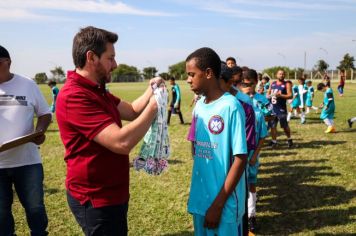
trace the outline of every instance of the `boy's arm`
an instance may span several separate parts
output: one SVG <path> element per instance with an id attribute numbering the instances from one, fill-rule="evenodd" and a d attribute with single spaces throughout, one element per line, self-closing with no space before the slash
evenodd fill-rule
<path id="1" fill-rule="evenodd" d="M 176 100 L 174 106 L 176 109 L 178 106 L 179 102 L 181 98 L 181 96 L 180 89 L 178 85 L 174 85 L 176 86 Z"/>
<path id="2" fill-rule="evenodd" d="M 256 150 L 255 149 L 254 153 L 249 162 L 250 165 L 253 166 L 255 165 L 257 160 L 257 156 L 259 155 L 260 151 L 262 148 L 265 138 L 261 138 L 258 143 Z"/>
<path id="3" fill-rule="evenodd" d="M 222 211 L 226 202 L 228 198 L 234 190 L 242 175 L 246 165 L 247 161 L 247 155 L 243 154 L 236 155 L 233 163 L 229 171 L 226 179 L 222 188 L 212 204 L 209 208 L 206 213 L 205 219 L 204 226 L 210 229 L 217 228 L 219 224 L 221 216 Z"/>

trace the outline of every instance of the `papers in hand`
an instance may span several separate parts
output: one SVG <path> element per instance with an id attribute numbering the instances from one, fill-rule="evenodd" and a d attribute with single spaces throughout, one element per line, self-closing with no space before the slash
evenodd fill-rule
<path id="1" fill-rule="evenodd" d="M 11 140 L 5 142 L 0 145 L 0 152 L 6 151 L 7 150 L 18 146 L 32 141 L 35 138 L 44 134 L 44 132 L 42 131 L 38 131 L 27 135 L 21 136 Z"/>

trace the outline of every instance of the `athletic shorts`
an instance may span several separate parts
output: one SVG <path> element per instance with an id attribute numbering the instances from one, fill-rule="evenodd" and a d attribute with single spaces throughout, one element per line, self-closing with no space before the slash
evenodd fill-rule
<path id="1" fill-rule="evenodd" d="M 242 226 L 243 228 L 242 221 L 242 217 L 238 222 L 232 223 L 224 223 L 220 222 L 218 228 L 214 229 L 209 229 L 204 227 L 205 216 L 204 216 L 197 214 L 193 214 L 194 231 L 194 235 L 197 236 L 243 236 L 243 231 Z"/>
<path id="2" fill-rule="evenodd" d="M 276 128 L 279 121 L 280 123 L 280 127 L 282 128 L 286 128 L 288 127 L 287 114 L 285 113 L 281 113 L 277 115 L 276 115 L 274 119 L 270 120 L 268 124 L 270 128 Z"/>

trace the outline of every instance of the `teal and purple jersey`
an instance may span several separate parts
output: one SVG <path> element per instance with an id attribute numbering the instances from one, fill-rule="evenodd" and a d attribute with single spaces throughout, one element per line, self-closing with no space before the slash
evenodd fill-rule
<path id="1" fill-rule="evenodd" d="M 59 89 L 55 86 L 54 85 L 51 89 L 52 93 L 52 103 L 50 107 L 51 112 L 54 113 L 56 109 L 56 102 L 59 91 Z"/>
<path id="2" fill-rule="evenodd" d="M 180 89 L 178 85 L 179 84 L 174 84 L 172 87 L 172 99 L 170 105 L 172 107 L 176 106 L 175 105 L 179 106 L 180 104 L 181 98 L 181 94 Z"/>
<path id="3" fill-rule="evenodd" d="M 299 107 L 301 103 L 299 89 L 298 85 L 293 85 L 292 89 L 292 93 L 293 97 L 291 105 L 292 108 L 297 108 Z"/>
<path id="4" fill-rule="evenodd" d="M 264 95 L 266 98 L 267 92 L 268 91 L 270 87 L 270 83 L 268 81 L 264 86 Z"/>
<path id="5" fill-rule="evenodd" d="M 259 141 L 267 136 L 268 133 L 267 128 L 262 111 L 257 107 L 254 107 L 254 109 L 256 120 L 256 126 L 255 124 L 256 130 L 256 143 L 258 144 Z M 255 165 L 254 166 L 248 165 L 248 183 L 256 183 L 257 181 L 257 176 L 259 164 L 259 156 L 257 156 L 257 160 Z M 248 160 L 252 160 L 251 159 L 254 153 L 254 151 L 252 151 L 249 155 Z"/>
<path id="6" fill-rule="evenodd" d="M 258 107 L 262 112 L 264 116 L 270 116 L 272 113 L 272 109 L 273 109 L 271 104 L 269 100 L 264 95 L 257 93 L 255 93 L 252 98 L 253 106 L 254 107 Z"/>
<path id="7" fill-rule="evenodd" d="M 306 102 L 306 106 L 308 107 L 312 107 L 313 103 L 314 90 L 315 89 L 311 86 L 307 88 Z"/>
<path id="8" fill-rule="evenodd" d="M 332 89 L 328 87 L 324 94 L 323 103 L 323 107 L 320 117 L 320 119 L 324 120 L 325 118 L 332 119 L 334 118 L 335 107 L 335 103 Z"/>
<path id="9" fill-rule="evenodd" d="M 194 159 L 189 199 L 188 204 L 188 211 L 192 214 L 196 214 L 205 216 L 206 212 L 216 198 L 225 182 L 229 171 L 234 161 L 234 156 L 240 154 L 247 154 L 247 150 L 245 126 L 245 114 L 242 106 L 235 97 L 228 93 L 225 93 L 218 99 L 208 104 L 204 103 L 204 99 L 200 99 L 195 106 L 193 113 L 194 117 L 188 138 L 193 144 L 194 153 L 193 157 Z M 246 194 L 246 189 L 240 189 L 238 184 L 235 189 L 226 202 L 222 213 L 221 222 L 229 223 L 234 222 L 244 214 L 244 201 Z"/>

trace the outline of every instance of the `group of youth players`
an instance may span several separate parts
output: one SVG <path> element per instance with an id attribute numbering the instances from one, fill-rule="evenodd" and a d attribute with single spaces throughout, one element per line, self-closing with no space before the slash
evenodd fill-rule
<path id="1" fill-rule="evenodd" d="M 189 55 L 186 60 L 187 81 L 194 93 L 200 97 L 196 102 L 193 112 L 193 117 L 187 140 L 192 142 L 192 153 L 194 160 L 188 206 L 188 210 L 193 216 L 195 235 L 245 235 L 256 232 L 256 187 L 259 164 L 259 155 L 269 128 L 272 140 L 269 145 L 273 148 L 277 146 L 277 126 L 279 122 L 287 137 L 287 146 L 292 147 L 293 143 L 289 126 L 289 119 L 287 103 L 291 103 L 302 112 L 302 123 L 305 123 L 304 107 L 308 113 L 312 109 L 318 109 L 313 106 L 314 91 L 310 80 L 299 79 L 299 85 L 293 86 L 292 82 L 285 80 L 285 74 L 284 70 L 278 70 L 276 74 L 277 80 L 270 83 L 268 79 L 264 77 L 259 81 L 257 72 L 252 69 L 237 66 L 235 59 L 231 57 L 227 58 L 225 62 L 221 62 L 220 58 L 215 51 L 209 48 L 200 48 Z M 320 117 L 328 126 L 327 133 L 335 131 L 333 120 L 333 115 L 335 108 L 332 91 L 329 84 L 325 83 L 318 84 L 317 89 L 324 92 L 324 100 Z"/>
<path id="2" fill-rule="evenodd" d="M 229 59 L 225 62 L 221 62 L 220 57 L 211 48 L 200 48 L 189 55 L 186 60 L 187 81 L 190 85 L 192 91 L 202 97 L 196 103 L 193 113 L 193 118 L 187 139 L 192 142 L 192 153 L 194 160 L 188 206 L 188 210 L 193 216 L 195 235 L 246 235 L 250 232 L 255 232 L 256 220 L 256 187 L 258 167 L 259 166 L 258 157 L 267 133 L 267 127 L 265 121 L 265 116 L 270 116 L 269 101 L 265 96 L 255 92 L 258 81 L 256 70 L 239 67 Z"/>

